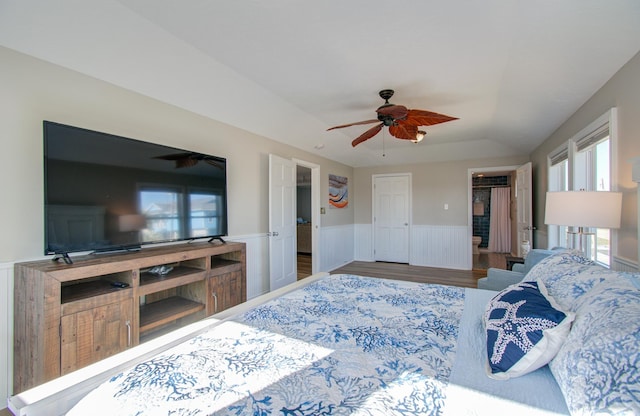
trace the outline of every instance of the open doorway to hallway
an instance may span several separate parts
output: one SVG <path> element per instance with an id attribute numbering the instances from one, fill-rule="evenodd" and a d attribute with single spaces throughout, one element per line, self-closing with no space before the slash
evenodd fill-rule
<path id="1" fill-rule="evenodd" d="M 297 165 L 297 185 L 296 190 L 297 198 L 297 278 L 299 280 L 312 274 L 313 255 L 312 244 L 312 234 L 313 230 L 312 215 L 312 192 L 311 169 L 305 166 Z"/>

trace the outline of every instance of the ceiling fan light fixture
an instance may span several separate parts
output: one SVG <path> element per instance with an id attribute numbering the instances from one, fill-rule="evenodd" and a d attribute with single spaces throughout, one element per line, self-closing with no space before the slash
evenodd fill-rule
<path id="1" fill-rule="evenodd" d="M 414 140 L 410 140 L 414 143 L 418 143 L 422 141 L 426 135 L 426 132 L 421 130 L 418 130 L 416 134 L 416 138 Z"/>

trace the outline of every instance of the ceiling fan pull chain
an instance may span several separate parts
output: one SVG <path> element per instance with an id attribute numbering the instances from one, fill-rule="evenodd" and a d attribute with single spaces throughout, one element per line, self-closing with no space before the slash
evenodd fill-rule
<path id="1" fill-rule="evenodd" d="M 383 143 L 382 150 L 383 148 L 382 156 L 384 157 L 386 156 L 385 151 L 385 141 L 386 135 L 384 129 L 383 132 Z"/>

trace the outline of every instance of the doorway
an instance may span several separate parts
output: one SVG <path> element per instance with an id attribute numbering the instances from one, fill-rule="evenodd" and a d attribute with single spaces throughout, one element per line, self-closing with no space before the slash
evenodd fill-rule
<path id="1" fill-rule="evenodd" d="M 320 221 L 320 166 L 305 161 L 294 159 L 296 166 L 296 200 L 297 204 L 296 213 L 297 240 L 296 245 L 297 267 L 297 279 L 299 280 L 318 272 L 320 269 L 320 260 L 318 244 Z"/>
<path id="2" fill-rule="evenodd" d="M 518 256 L 520 252 L 520 241 L 527 231 L 530 236 L 531 224 L 530 208 L 531 200 L 531 163 L 520 166 L 508 166 L 502 167 L 469 169 L 469 238 L 471 242 L 471 268 L 475 270 L 483 270 L 491 267 L 500 268 L 506 268 L 505 256 L 510 255 Z M 506 189 L 510 194 L 506 201 L 501 202 L 502 206 L 491 206 L 498 202 Z M 497 232 L 501 232 L 501 243 L 496 240 Z M 496 225 L 502 225 L 497 227 L 501 230 L 496 232 Z"/>
<path id="3" fill-rule="evenodd" d="M 312 266 L 313 254 L 311 236 L 312 238 L 312 209 L 311 198 L 312 194 L 311 177 L 311 169 L 305 166 L 297 165 L 296 199 L 297 203 L 296 219 L 297 227 L 297 279 L 299 280 L 312 275 Z"/>

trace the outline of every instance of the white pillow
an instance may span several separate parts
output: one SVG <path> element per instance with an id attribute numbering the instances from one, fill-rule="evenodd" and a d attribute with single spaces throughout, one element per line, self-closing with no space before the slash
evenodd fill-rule
<path id="1" fill-rule="evenodd" d="M 609 414 L 640 415 L 640 288 L 639 274 L 634 275 L 619 273 L 617 278 L 607 280 L 597 285 L 580 299 L 577 305 L 576 318 L 569 336 L 557 355 L 549 364 L 550 369 L 562 391 L 571 414 Z"/>

